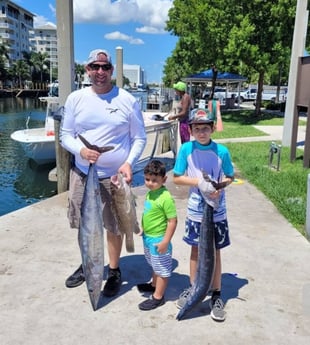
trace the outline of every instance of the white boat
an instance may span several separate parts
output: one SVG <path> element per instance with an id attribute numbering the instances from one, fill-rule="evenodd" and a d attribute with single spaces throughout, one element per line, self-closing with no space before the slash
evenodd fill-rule
<path id="1" fill-rule="evenodd" d="M 55 137 L 54 128 L 54 121 L 53 114 L 59 108 L 58 101 L 58 97 L 43 97 L 39 99 L 47 103 L 45 123 L 45 126 L 40 128 L 28 128 L 29 117 L 27 120 L 26 127 L 25 129 L 16 131 L 11 134 L 11 139 L 15 140 L 21 144 L 26 156 L 34 161 L 39 165 L 45 164 L 56 161 Z"/>

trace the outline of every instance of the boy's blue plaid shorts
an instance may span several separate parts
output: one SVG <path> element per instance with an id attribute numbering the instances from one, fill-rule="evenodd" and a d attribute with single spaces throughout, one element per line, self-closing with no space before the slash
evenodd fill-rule
<path id="1" fill-rule="evenodd" d="M 214 223 L 215 233 L 215 249 L 221 249 L 229 245 L 230 245 L 229 231 L 227 219 Z M 187 218 L 185 222 L 185 233 L 182 239 L 188 244 L 194 246 L 198 246 L 200 230 L 201 223 L 196 221 L 190 220 Z"/>

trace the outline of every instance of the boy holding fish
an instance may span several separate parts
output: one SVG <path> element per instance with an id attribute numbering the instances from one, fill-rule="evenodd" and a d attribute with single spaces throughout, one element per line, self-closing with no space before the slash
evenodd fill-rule
<path id="1" fill-rule="evenodd" d="M 208 110 L 202 109 L 194 109 L 191 113 L 191 117 L 189 122 L 190 132 L 194 140 L 183 144 L 177 156 L 174 168 L 174 183 L 180 185 L 185 185 L 190 186 L 187 212 L 187 216 L 185 226 L 185 233 L 183 240 L 191 246 L 190 263 L 190 287 L 181 294 L 177 303 L 178 308 L 182 309 L 185 306 L 187 299 L 192 297 L 196 276 L 201 276 L 201 272 L 197 272 L 199 259 L 199 244 L 200 231 L 205 230 L 208 224 L 202 224 L 202 219 L 206 202 L 214 208 L 213 217 L 215 244 L 215 267 L 204 267 L 203 270 L 210 270 L 209 274 L 203 275 L 210 277 L 211 282 L 201 282 L 204 284 L 209 284 L 212 290 L 212 294 L 210 304 L 212 318 L 217 321 L 224 321 L 226 316 L 224 309 L 224 304 L 221 298 L 221 255 L 220 250 L 230 244 L 227 218 L 226 211 L 225 192 L 223 188 L 230 184 L 234 178 L 234 170 L 228 149 L 224 146 L 216 143 L 210 138 L 215 129 L 214 120 Z M 203 248 L 209 250 L 211 255 L 213 248 Z"/>
<path id="2" fill-rule="evenodd" d="M 171 241 L 177 225 L 177 216 L 175 203 L 173 198 L 170 193 L 164 185 L 167 179 L 165 166 L 160 160 L 152 160 L 144 167 L 144 178 L 146 187 L 149 189 L 144 204 L 144 209 L 142 217 L 143 241 L 145 257 L 148 263 L 152 268 L 153 272 L 151 282 L 137 285 L 139 292 L 148 292 L 152 293 L 151 297 L 139 304 L 139 310 L 151 310 L 157 308 L 165 303 L 164 294 L 168 283 L 168 279 L 171 275 L 172 269 L 172 248 Z"/>

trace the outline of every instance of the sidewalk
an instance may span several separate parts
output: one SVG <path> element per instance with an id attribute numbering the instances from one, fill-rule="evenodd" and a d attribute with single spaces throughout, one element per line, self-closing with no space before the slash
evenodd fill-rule
<path id="1" fill-rule="evenodd" d="M 283 126 L 271 126 L 255 125 L 253 127 L 267 134 L 263 136 L 248 137 L 238 138 L 218 139 L 215 141 L 219 143 L 234 142 L 246 142 L 269 141 L 282 141 L 283 131 Z M 298 145 L 299 148 L 302 148 L 305 140 L 306 132 L 306 126 L 299 126 L 297 135 Z"/>
<path id="2" fill-rule="evenodd" d="M 254 187 L 246 181 L 239 180 L 240 184 L 234 183 L 227 188 L 227 203 L 232 245 L 222 251 L 223 271 L 223 297 L 226 303 L 227 318 L 224 323 L 215 323 L 209 315 L 208 298 L 184 321 L 175 320 L 178 311 L 175 304 L 179 294 L 188 285 L 189 249 L 182 240 L 187 200 L 187 188 L 173 185 L 170 172 L 167 186 L 176 199 L 179 217 L 177 231 L 173 239 L 174 251 L 174 270 L 168 286 L 165 305 L 153 311 L 141 312 L 137 305 L 144 299 L 135 287 L 137 283 L 145 281 L 150 277 L 143 253 L 141 238 L 135 237 L 136 251 L 132 255 L 122 251 L 121 266 L 123 277 L 123 285 L 119 295 L 111 299 L 104 298 L 103 307 L 94 313 L 84 284 L 76 289 L 67 289 L 64 284 L 65 279 L 76 269 L 80 262 L 76 231 L 69 229 L 66 214 L 66 192 L 4 216 L 0 217 L 0 342 L 4 345 L 78 345 L 86 344 L 135 345 L 149 344 L 190 345 L 212 344 L 225 345 L 235 344 L 267 345 L 290 344 L 307 345 L 310 339 L 310 244 L 277 211 L 273 205 Z M 144 186 L 133 188 L 137 198 L 139 220 L 146 190 Z"/>

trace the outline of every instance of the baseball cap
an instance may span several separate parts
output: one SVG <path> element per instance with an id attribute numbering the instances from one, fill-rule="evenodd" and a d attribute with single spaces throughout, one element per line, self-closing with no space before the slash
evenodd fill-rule
<path id="1" fill-rule="evenodd" d="M 212 115 L 209 110 L 198 108 L 197 109 L 193 109 L 190 114 L 189 120 L 189 124 L 202 124 L 213 123 L 214 121 L 214 117 L 213 119 Z"/>
<path id="2" fill-rule="evenodd" d="M 173 84 L 173 88 L 176 90 L 181 91 L 185 91 L 186 89 L 186 84 L 183 82 L 180 81 L 175 84 Z"/>
<path id="3" fill-rule="evenodd" d="M 100 57 L 97 55 L 102 54 L 106 55 L 107 59 L 107 63 L 108 61 L 111 65 L 112 64 L 112 60 L 110 55 L 106 50 L 102 49 L 96 49 L 91 51 L 87 60 L 87 65 L 88 65 L 95 62 L 100 61 Z"/>

